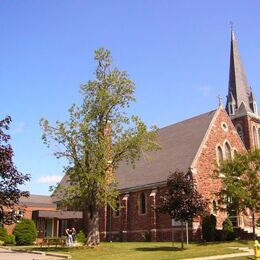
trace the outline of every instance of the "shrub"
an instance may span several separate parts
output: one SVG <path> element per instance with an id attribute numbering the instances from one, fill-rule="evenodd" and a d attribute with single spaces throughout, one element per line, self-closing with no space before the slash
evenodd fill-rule
<path id="1" fill-rule="evenodd" d="M 85 243 L 86 242 L 86 238 L 85 233 L 81 230 L 76 236 L 76 241 L 80 243 Z"/>
<path id="2" fill-rule="evenodd" d="M 216 218 L 215 216 L 211 214 L 212 215 L 204 215 L 202 221 L 202 230 L 203 240 L 206 241 L 213 241 L 215 240 L 216 226 Z"/>
<path id="3" fill-rule="evenodd" d="M 16 244 L 15 240 L 15 236 L 13 234 L 9 234 L 11 235 L 8 235 L 6 239 L 4 244 L 7 245 L 15 245 Z"/>
<path id="4" fill-rule="evenodd" d="M 35 240 L 37 236 L 37 233 L 35 225 L 33 221 L 28 219 L 22 219 L 20 223 L 19 223 L 15 226 L 14 233 L 17 246 L 18 245 L 32 245 Z"/>
<path id="5" fill-rule="evenodd" d="M 5 242 L 8 235 L 7 231 L 5 227 L 0 227 L 0 240 L 4 242 Z"/>
<path id="6" fill-rule="evenodd" d="M 233 225 L 230 219 L 228 218 L 226 219 L 225 220 L 222 225 L 222 240 L 224 241 L 228 240 L 226 241 L 234 240 L 235 238 L 235 233 L 233 227 Z"/>

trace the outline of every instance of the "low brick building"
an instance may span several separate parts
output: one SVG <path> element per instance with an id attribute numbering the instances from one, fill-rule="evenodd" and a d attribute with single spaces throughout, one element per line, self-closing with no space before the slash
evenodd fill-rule
<path id="1" fill-rule="evenodd" d="M 65 211 L 57 209 L 57 205 L 50 196 L 40 195 L 31 195 L 27 198 L 23 197 L 20 200 L 19 205 L 15 205 L 14 209 L 19 218 L 31 219 L 35 222 L 38 234 L 38 238 L 41 239 L 47 237 L 61 236 L 65 234 L 65 228 L 77 227 L 77 230 L 81 229 L 82 212 L 74 211 Z M 13 231 L 16 223 L 4 225 L 10 235 Z M 8 211 L 13 209 L 5 209 Z"/>

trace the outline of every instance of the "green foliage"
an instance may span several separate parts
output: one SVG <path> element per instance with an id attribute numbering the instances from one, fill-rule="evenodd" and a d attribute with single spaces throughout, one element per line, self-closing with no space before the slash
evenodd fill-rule
<path id="1" fill-rule="evenodd" d="M 22 219 L 20 223 L 16 224 L 13 234 L 15 235 L 16 244 L 19 245 L 31 245 L 35 240 L 37 236 L 37 232 L 35 224 L 32 220 L 26 219 Z"/>
<path id="2" fill-rule="evenodd" d="M 86 241 L 86 237 L 84 232 L 83 231 L 82 229 L 76 236 L 76 240 L 77 242 L 82 243 L 84 244 Z"/>
<path id="3" fill-rule="evenodd" d="M 5 242 L 7 238 L 8 235 L 7 230 L 5 227 L 0 227 L 0 241 L 1 241 Z"/>
<path id="4" fill-rule="evenodd" d="M 81 86 L 81 92 L 83 101 L 80 107 L 74 104 L 69 110 L 69 120 L 65 122 L 61 122 L 57 121 L 55 126 L 51 126 L 47 119 L 42 119 L 40 123 L 43 130 L 43 142 L 49 146 L 55 142 L 59 145 L 59 149 L 53 154 L 58 158 L 66 158 L 69 164 L 65 171 L 67 180 L 66 185 L 59 185 L 55 192 L 55 196 L 59 197 L 64 204 L 71 206 L 87 207 L 91 221 L 88 228 L 91 230 L 94 225 L 96 230 L 90 233 L 97 234 L 98 232 L 97 224 L 93 224 L 98 217 L 98 209 L 108 203 L 114 208 L 116 199 L 118 195 L 117 182 L 114 173 L 120 162 L 123 160 L 134 165 L 135 161 L 139 159 L 142 154 L 147 151 L 159 149 L 159 145 L 155 142 L 156 136 L 156 127 L 147 128 L 138 116 L 128 116 L 127 110 L 131 103 L 135 100 L 134 93 L 135 87 L 133 82 L 129 78 L 127 73 L 112 67 L 112 59 L 109 51 L 102 48 L 95 51 L 95 59 L 97 62 L 97 67 L 95 75 L 95 79 L 91 80 L 86 84 Z"/>
<path id="5" fill-rule="evenodd" d="M 7 245 L 15 245 L 16 244 L 15 237 L 13 234 L 9 234 L 11 235 L 8 235 L 6 239 L 4 244 Z"/>
<path id="6" fill-rule="evenodd" d="M 228 218 L 226 219 L 225 220 L 222 225 L 222 240 L 224 241 L 228 240 L 226 241 L 234 240 L 235 238 L 235 233 L 233 227 L 233 225 L 230 219 Z"/>
<path id="7" fill-rule="evenodd" d="M 233 160 L 225 160 L 222 164 L 218 166 L 215 172 L 215 177 L 220 179 L 223 185 L 221 190 L 218 194 L 220 204 L 227 205 L 228 212 L 233 214 L 234 212 L 238 213 L 244 211 L 247 207 L 252 211 L 253 220 L 255 213 L 259 212 L 260 206 L 260 191 L 260 150 L 256 149 L 244 153 L 236 154 Z M 253 231 L 255 231 L 255 223 L 253 223 Z M 224 177 L 219 177 L 221 172 Z"/>
<path id="8" fill-rule="evenodd" d="M 223 184 L 223 188 L 219 194 L 222 203 L 230 206 L 234 209 L 241 212 L 247 208 L 252 209 L 254 212 L 258 212 L 260 208 L 259 202 L 260 198 L 259 189 L 260 191 L 260 149 L 249 151 L 247 153 L 235 154 L 234 160 L 226 160 L 217 168 L 215 176 L 221 179 Z M 221 173 L 226 177 L 222 178 L 219 177 L 219 173 Z"/>
<path id="9" fill-rule="evenodd" d="M 208 242 L 213 241 L 215 240 L 216 230 L 216 218 L 215 216 L 211 214 L 212 215 L 204 215 L 202 219 L 202 229 L 203 241 L 207 241 Z"/>

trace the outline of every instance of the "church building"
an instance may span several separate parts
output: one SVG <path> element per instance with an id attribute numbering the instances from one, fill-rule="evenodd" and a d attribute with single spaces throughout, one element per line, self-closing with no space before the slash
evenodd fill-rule
<path id="1" fill-rule="evenodd" d="M 184 173 L 191 174 L 196 184 L 198 190 L 209 203 L 209 212 L 217 217 L 217 228 L 221 228 L 224 220 L 228 217 L 232 220 L 233 225 L 247 231 L 252 231 L 252 220 L 251 213 L 237 215 L 233 212 L 224 212 L 219 210 L 215 193 L 219 191 L 221 186 L 221 180 L 212 178 L 212 175 L 217 163 L 221 163 L 224 159 L 231 159 L 236 152 L 243 152 L 250 149 L 258 148 L 260 144 L 260 117 L 257 110 L 257 102 L 252 90 L 248 83 L 239 52 L 234 32 L 231 32 L 231 44 L 229 77 L 227 101 L 224 108 L 220 101 L 217 109 L 168 126 L 158 130 L 158 141 L 161 147 L 159 151 L 150 152 L 149 158 L 144 156 L 137 162 L 134 169 L 122 162 L 115 173 L 118 179 L 120 195 L 117 204 L 119 205 L 118 210 L 114 211 L 108 206 L 100 210 L 99 224 L 101 240 L 114 241 L 140 241 L 148 238 L 152 241 L 172 241 L 172 220 L 168 214 L 159 213 L 157 209 L 160 207 L 161 197 L 165 194 L 168 175 L 178 169 Z M 44 196 L 31 195 L 28 199 L 20 202 L 24 204 L 22 214 L 26 218 L 34 218 L 38 231 L 38 237 L 43 238 L 47 236 L 59 236 L 64 234 L 65 228 L 74 226 L 79 230 L 83 228 L 82 212 L 76 211 L 61 211 L 50 197 Z M 201 219 L 197 218 L 188 224 L 189 232 L 191 239 L 201 239 Z M 175 222 L 175 240 L 179 236 L 181 227 Z M 66 185 L 67 175 L 61 180 L 61 185 Z M 13 229 L 14 225 L 9 227 L 9 232 Z"/>
<path id="2" fill-rule="evenodd" d="M 198 190 L 209 203 L 210 212 L 217 217 L 217 228 L 221 228 L 224 220 L 229 216 L 235 226 L 251 232 L 252 220 L 250 213 L 246 215 L 241 214 L 237 216 L 233 212 L 225 213 L 218 210 L 217 199 L 214 194 L 220 190 L 221 180 L 211 178 L 216 165 L 225 159 L 231 159 L 235 153 L 259 147 L 260 137 L 260 118 L 258 114 L 256 100 L 252 90 L 248 83 L 239 52 L 234 33 L 232 30 L 231 35 L 230 66 L 227 101 L 225 109 L 220 102 L 217 109 L 160 129 L 158 131 L 158 141 L 163 149 L 149 154 L 150 159 L 143 157 L 137 162 L 135 168 L 122 163 L 115 173 L 119 181 L 120 196 L 118 202 L 119 210 L 113 212 L 108 206 L 100 212 L 100 222 L 101 240 L 138 241 L 143 240 L 145 236 L 149 236 L 152 241 L 172 241 L 172 221 L 169 215 L 157 212 L 160 205 L 160 197 L 165 194 L 167 177 L 177 169 L 192 174 Z M 189 223 L 189 232 L 193 239 L 200 238 L 201 234 L 201 224 L 199 218 Z M 178 235 L 181 227 L 177 225 L 173 228 Z"/>

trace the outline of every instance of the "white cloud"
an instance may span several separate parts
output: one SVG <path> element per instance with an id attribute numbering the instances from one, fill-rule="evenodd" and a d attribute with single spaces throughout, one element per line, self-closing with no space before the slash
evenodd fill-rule
<path id="1" fill-rule="evenodd" d="M 53 175 L 49 175 L 47 176 L 41 176 L 38 180 L 37 182 L 39 183 L 50 184 L 54 184 L 61 181 L 62 177 L 62 176 Z"/>
<path id="2" fill-rule="evenodd" d="M 25 123 L 24 122 L 20 122 L 16 124 L 12 130 L 11 128 L 11 133 L 14 134 L 16 134 L 24 132 L 25 128 Z"/>
<path id="3" fill-rule="evenodd" d="M 209 86 L 204 86 L 200 88 L 200 90 L 202 94 L 204 97 L 208 97 L 210 95 L 211 89 Z"/>

